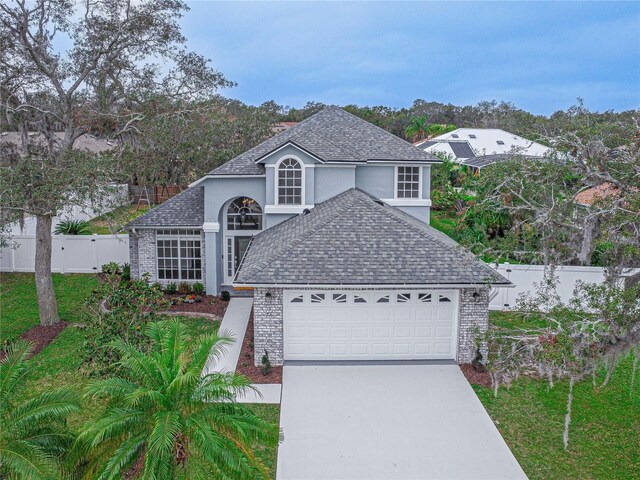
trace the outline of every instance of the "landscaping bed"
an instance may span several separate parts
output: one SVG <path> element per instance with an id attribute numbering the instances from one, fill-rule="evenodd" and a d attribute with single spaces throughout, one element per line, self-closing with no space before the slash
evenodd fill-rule
<path id="1" fill-rule="evenodd" d="M 33 327 L 20 335 L 20 339 L 30 343 L 34 346 L 29 357 L 32 357 L 40 352 L 54 340 L 67 326 L 71 325 L 71 323 L 66 321 L 61 321 L 56 324 L 46 326 L 38 325 Z M 4 359 L 6 353 L 3 349 L 0 353 L 0 360 Z"/>
<path id="2" fill-rule="evenodd" d="M 236 366 L 236 372 L 250 379 L 255 383 L 260 384 L 282 384 L 282 366 L 272 366 L 268 374 L 264 375 L 263 366 L 254 366 L 254 339 L 253 316 L 253 309 L 250 316 L 237 365 Z"/>
<path id="3" fill-rule="evenodd" d="M 165 294 L 165 297 L 172 303 L 168 310 L 171 312 L 204 313 L 214 315 L 222 319 L 230 302 L 222 300 L 219 296 L 205 295 L 196 296 L 196 295 Z M 191 299 L 188 297 L 193 297 L 193 303 L 188 303 Z"/>
<path id="4" fill-rule="evenodd" d="M 492 384 L 491 378 L 489 372 L 478 372 L 472 364 L 460 364 L 459 367 L 469 383 L 473 385 L 477 385 L 488 388 L 491 388 Z"/>

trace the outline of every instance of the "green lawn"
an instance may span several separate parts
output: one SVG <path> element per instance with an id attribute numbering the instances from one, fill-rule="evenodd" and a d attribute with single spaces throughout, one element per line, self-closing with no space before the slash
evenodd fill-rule
<path id="1" fill-rule="evenodd" d="M 115 210 L 89 220 L 90 226 L 90 233 L 92 234 L 107 235 L 117 233 L 112 230 L 120 228 L 125 224 L 133 220 L 148 211 L 149 207 L 142 204 L 138 210 L 135 205 L 125 205 L 115 209 Z"/>
<path id="2" fill-rule="evenodd" d="M 430 225 L 455 240 L 458 241 L 458 237 L 456 229 L 457 227 L 457 222 L 456 218 L 451 216 L 445 212 L 441 211 L 431 210 L 430 221 Z"/>
<path id="3" fill-rule="evenodd" d="M 67 328 L 48 346 L 30 360 L 26 384 L 20 394 L 24 399 L 62 385 L 73 388 L 80 393 L 90 379 L 89 373 L 81 362 L 86 334 L 81 325 L 74 325 Z M 3 273 L 0 279 L 0 343 L 14 341 L 21 333 L 38 324 L 38 311 L 33 274 L 13 273 L 9 274 Z M 85 299 L 97 284 L 97 278 L 92 275 L 71 275 L 53 274 L 61 319 L 81 323 Z M 83 400 L 83 407 L 80 412 L 70 417 L 69 422 L 71 428 L 76 429 L 96 416 L 104 406 L 101 402 L 93 400 Z M 193 336 L 210 331 L 219 325 L 209 320 L 185 317 L 171 317 L 178 318 L 187 325 L 190 332 Z M 276 424 L 279 420 L 279 405 L 253 405 L 254 411 L 263 418 Z M 275 476 L 275 461 L 278 450 L 271 448 L 261 448 L 256 451 L 258 456 L 263 459 Z"/>
<path id="4" fill-rule="evenodd" d="M 491 390 L 477 385 L 474 389 L 528 476 L 532 479 L 640 479 L 640 380 L 631 386 L 632 361 L 629 357 L 621 364 L 608 385 L 598 393 L 594 392 L 591 380 L 582 382 L 575 387 L 569 450 L 565 451 L 562 445 L 562 437 L 568 387 L 567 382 L 560 382 L 549 390 L 548 383 L 530 379 L 517 380 L 510 389 L 501 388 L 496 398 Z M 491 312 L 492 322 L 503 327 L 520 326 L 523 322 L 514 314 Z"/>
<path id="5" fill-rule="evenodd" d="M 37 298 L 35 292 L 35 286 L 34 275 L 30 273 L 1 273 L 0 278 L 0 339 L 2 343 L 14 341 L 25 331 L 39 323 Z M 53 279 L 60 319 L 72 322 L 81 321 L 81 312 L 86 298 L 97 285 L 96 276 L 80 274 L 54 274 Z"/>

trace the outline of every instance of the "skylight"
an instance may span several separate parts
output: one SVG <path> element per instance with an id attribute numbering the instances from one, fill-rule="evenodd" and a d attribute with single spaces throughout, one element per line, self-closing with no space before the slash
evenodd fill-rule
<path id="1" fill-rule="evenodd" d="M 458 134 L 452 134 L 452 138 L 459 138 Z"/>
<path id="2" fill-rule="evenodd" d="M 475 134 L 469 134 L 469 138 L 474 139 L 476 139 L 477 138 Z"/>
<path id="3" fill-rule="evenodd" d="M 503 145 L 505 144 L 504 141 L 500 140 L 497 140 L 497 144 L 499 145 Z"/>

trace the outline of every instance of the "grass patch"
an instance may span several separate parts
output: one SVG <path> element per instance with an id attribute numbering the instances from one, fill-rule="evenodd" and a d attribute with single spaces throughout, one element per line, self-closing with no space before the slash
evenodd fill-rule
<path id="1" fill-rule="evenodd" d="M 575 386 L 569 449 L 565 451 L 562 444 L 562 437 L 568 387 L 568 382 L 558 382 L 551 390 L 547 382 L 533 379 L 523 379 L 516 381 L 510 389 L 501 388 L 496 398 L 490 389 L 478 386 L 473 387 L 522 467 L 530 479 L 640 479 L 640 381 L 631 386 L 632 361 L 630 356 L 620 364 L 608 385 L 598 392 L 594 392 L 592 381 L 584 381 Z M 490 312 L 491 322 L 503 328 L 523 326 L 521 316 L 507 312 Z"/>
<path id="2" fill-rule="evenodd" d="M 449 214 L 443 211 L 438 211 L 432 210 L 430 218 L 430 225 L 458 242 L 457 223 L 457 219 Z"/>
<path id="3" fill-rule="evenodd" d="M 93 378 L 83 363 L 84 346 L 87 333 L 82 326 L 72 325 L 63 330 L 53 342 L 30 360 L 25 386 L 19 391 L 15 402 L 20 402 L 46 391 L 63 386 L 70 388 L 81 394 L 89 381 Z M 0 340 L 9 342 L 15 340 L 25 331 L 39 323 L 34 275 L 26 273 L 3 273 L 0 283 Z M 93 275 L 70 275 L 54 274 L 53 278 L 61 318 L 72 322 L 81 322 L 85 300 L 93 288 L 97 287 L 97 278 Z M 69 417 L 69 427 L 77 432 L 85 423 L 97 418 L 105 406 L 103 401 L 91 399 L 82 399 L 82 409 Z M 186 325 L 189 335 L 193 337 L 217 330 L 219 323 L 205 318 L 179 317 L 163 317 L 167 320 L 176 318 Z M 279 405 L 251 405 L 256 414 L 273 423 L 279 423 Z M 277 449 L 260 447 L 255 452 L 263 460 L 275 477 Z"/>
<path id="4" fill-rule="evenodd" d="M 0 278 L 0 339 L 2 343 L 14 341 L 25 331 L 39 324 L 39 317 L 34 275 L 30 273 L 1 273 Z M 53 282 L 61 320 L 76 322 L 81 321 L 83 307 L 86 298 L 97 285 L 96 276 L 83 274 L 53 274 Z"/>
<path id="5" fill-rule="evenodd" d="M 131 205 L 125 205 L 117 208 L 112 211 L 89 220 L 91 234 L 108 235 L 122 232 L 122 226 L 149 211 L 149 207 L 142 204 L 138 210 L 135 205 Z"/>

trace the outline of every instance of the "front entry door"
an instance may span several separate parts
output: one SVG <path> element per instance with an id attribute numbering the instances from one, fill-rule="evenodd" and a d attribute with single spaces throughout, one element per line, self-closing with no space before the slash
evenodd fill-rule
<path id="1" fill-rule="evenodd" d="M 237 270 L 249 244 L 251 240 L 252 236 L 234 236 L 234 277 Z"/>

